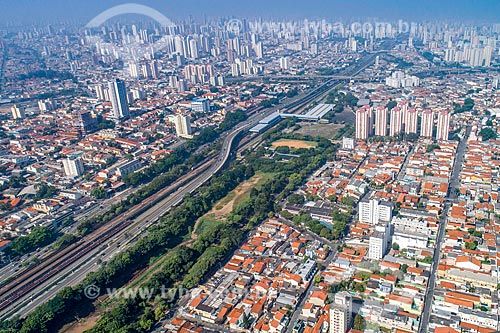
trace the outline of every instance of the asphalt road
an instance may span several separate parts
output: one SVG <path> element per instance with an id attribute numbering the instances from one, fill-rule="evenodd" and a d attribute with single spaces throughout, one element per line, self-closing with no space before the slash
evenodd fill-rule
<path id="1" fill-rule="evenodd" d="M 0 312 L 1 319 L 16 315 L 23 317 L 39 305 L 47 301 L 64 287 L 77 284 L 91 271 L 97 269 L 97 262 L 108 258 L 125 249 L 134 242 L 129 240 L 131 228 L 126 228 L 113 237 L 113 241 L 107 243 L 110 248 L 108 252 L 99 248 L 93 250 L 49 279 L 18 299 Z M 287 99 L 287 104 L 274 107 L 263 113 L 254 115 L 244 122 L 240 124 L 233 130 L 225 136 L 219 156 L 210 168 L 188 184 L 180 188 L 165 199 L 138 217 L 134 222 L 134 226 L 141 230 L 146 228 L 172 207 L 180 203 L 187 194 L 193 192 L 207 181 L 223 167 L 230 155 L 232 144 L 237 135 L 258 123 L 262 119 L 273 112 L 286 106 L 306 99 L 325 86 L 323 85 L 310 92 L 300 94 L 293 98 Z M 368 54 L 354 65 L 349 67 L 344 71 L 343 75 L 355 75 L 371 64 L 376 54 Z M 328 84 L 340 84 L 340 82 L 330 80 Z M 383 44 L 393 44 L 393 41 L 387 41 Z"/>
<path id="2" fill-rule="evenodd" d="M 370 65 L 374 61 L 376 54 L 367 54 L 364 58 L 357 62 L 356 65 L 351 66 L 346 69 L 343 74 L 352 76 L 359 73 Z M 293 323 L 298 317 L 305 303 L 305 299 L 313 285 L 312 281 L 310 285 L 305 292 L 300 304 L 296 308 L 287 328 L 287 332 L 291 332 L 293 328 Z M 332 252 L 324 263 L 326 266 L 334 259 L 336 252 L 336 247 L 331 246 L 335 244 L 329 241 L 315 235 L 314 239 L 319 239 L 332 247 Z M 213 325 L 203 322 L 191 319 L 192 318 L 184 318 L 190 321 L 216 331 L 229 332 L 217 325 Z M 258 117 L 261 119 L 270 114 L 280 109 L 286 109 L 287 105 L 279 105 L 265 112 L 262 117 Z M 300 94 L 297 96 L 287 100 L 288 105 L 298 101 L 302 99 L 307 99 L 307 94 Z M 326 93 L 333 88 L 340 85 L 342 81 L 338 80 L 335 81 L 331 80 L 325 84 L 330 86 Z M 167 320 L 162 320 L 159 324 L 155 325 L 154 332 L 160 332 L 164 331 L 163 327 Z M 390 49 L 395 45 L 395 41 L 384 41 L 382 45 L 386 49 Z M 259 122 L 249 119 L 244 125 L 253 125 Z M 323 85 L 315 89 L 320 89 Z M 309 93 L 314 95 L 314 91 Z"/>
<path id="3" fill-rule="evenodd" d="M 441 248 L 445 233 L 448 212 L 454 199 L 456 199 L 456 195 L 454 189 L 459 187 L 460 183 L 460 175 L 468 139 L 471 132 L 471 126 L 467 126 L 465 137 L 461 140 L 457 149 L 457 152 L 450 181 L 450 184 L 444 207 L 440 221 L 438 233 L 435 244 L 435 251 L 431 268 L 431 274 L 429 278 L 426 292 L 423 313 L 422 311 L 419 333 L 424 333 L 428 331 L 428 326 L 430 317 L 432 310 L 433 297 L 435 288 L 437 269 L 441 255 Z"/>
<path id="4" fill-rule="evenodd" d="M 99 268 L 99 262 L 109 260 L 119 252 L 124 250 L 134 243 L 139 234 L 131 238 L 129 234 L 137 232 L 134 230 L 144 230 L 172 207 L 180 203 L 186 195 L 193 192 L 207 181 L 222 168 L 230 156 L 232 144 L 237 135 L 255 125 L 268 115 L 289 104 L 297 102 L 308 97 L 311 92 L 305 92 L 293 98 L 287 99 L 287 104 L 277 106 L 250 117 L 228 133 L 224 134 L 224 140 L 218 157 L 209 168 L 189 183 L 179 188 L 173 193 L 137 217 L 134 221 L 134 228 L 126 228 L 113 237 L 108 243 L 109 249 L 95 249 L 64 269 L 17 300 L 0 312 L 0 319 L 9 318 L 14 315 L 25 316 L 38 306 L 52 298 L 64 287 L 76 285 L 83 280 L 88 273 Z"/>
<path id="5" fill-rule="evenodd" d="M 109 248 L 105 250 L 101 248 L 97 248 L 62 270 L 57 274 L 35 288 L 25 295 L 21 297 L 5 309 L 0 312 L 1 318 L 10 317 L 13 315 L 25 316 L 31 311 L 38 306 L 55 296 L 59 290 L 67 286 L 73 286 L 81 282 L 88 273 L 94 270 L 98 269 L 98 262 L 109 259 L 117 253 L 124 250 L 129 246 L 133 244 L 133 240 L 139 237 L 140 232 L 149 226 L 172 207 L 181 202 L 187 194 L 192 192 L 202 185 L 221 169 L 229 157 L 231 150 L 231 146 L 236 136 L 242 131 L 253 124 L 253 119 L 237 127 L 225 137 L 219 156 L 211 167 L 186 185 L 181 187 L 176 191 L 136 218 L 134 222 L 135 231 L 127 228 L 118 233 L 108 244 Z M 132 237 L 130 233 L 138 233 Z"/>

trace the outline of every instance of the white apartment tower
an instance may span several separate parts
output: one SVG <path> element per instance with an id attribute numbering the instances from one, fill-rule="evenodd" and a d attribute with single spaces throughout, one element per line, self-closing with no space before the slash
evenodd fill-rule
<path id="1" fill-rule="evenodd" d="M 383 223 L 376 226 L 374 233 L 370 236 L 369 243 L 368 254 L 368 258 L 374 260 L 381 260 L 386 254 L 388 249 L 391 242 L 391 228 L 390 223 Z"/>
<path id="2" fill-rule="evenodd" d="M 17 119 L 21 119 L 25 118 L 25 111 L 24 107 L 19 106 L 15 104 L 15 105 L 11 107 L 12 117 L 15 121 Z"/>
<path id="3" fill-rule="evenodd" d="M 346 292 L 343 292 L 335 294 L 334 301 L 330 306 L 330 310 L 329 333 L 346 333 L 350 329 L 352 321 L 352 299 L 350 295 Z"/>
<path id="4" fill-rule="evenodd" d="M 182 115 L 176 115 L 174 118 L 174 122 L 176 130 L 177 136 L 179 137 L 183 137 L 190 138 L 192 133 L 192 131 L 189 117 Z"/>
<path id="5" fill-rule="evenodd" d="M 131 63 L 129 63 L 129 73 L 132 78 L 138 78 L 140 75 L 140 68 L 138 64 L 133 62 Z"/>
<path id="6" fill-rule="evenodd" d="M 288 57 L 284 57 L 280 58 L 280 68 L 283 70 L 288 70 L 289 68 L 289 61 Z"/>
<path id="7" fill-rule="evenodd" d="M 390 129 L 390 136 L 395 136 L 401 133 L 402 131 L 402 115 L 403 117 L 402 111 L 399 107 L 395 107 L 391 110 Z"/>
<path id="8" fill-rule="evenodd" d="M 359 202 L 359 222 L 375 225 L 381 222 L 387 222 L 391 221 L 392 217 L 392 212 L 393 208 L 391 203 L 385 202 L 381 202 L 375 199 L 368 200 L 363 200 Z"/>
<path id="9" fill-rule="evenodd" d="M 402 101 L 398 103 L 398 107 L 401 109 L 402 113 L 402 123 L 405 124 L 406 124 L 408 115 L 408 101 Z"/>
<path id="10" fill-rule="evenodd" d="M 118 120 L 119 119 L 125 118 L 130 116 L 129 106 L 127 100 L 127 93 L 125 83 L 119 79 L 114 80 L 110 82 L 109 81 L 108 86 L 110 98 L 112 105 L 113 110 L 114 118 Z"/>
<path id="11" fill-rule="evenodd" d="M 95 87 L 96 96 L 98 100 L 103 101 L 105 101 L 109 100 L 109 91 L 105 88 L 103 84 L 97 84 Z"/>
<path id="12" fill-rule="evenodd" d="M 413 133 L 417 134 L 418 122 L 418 116 L 417 112 L 415 108 L 409 108 L 407 112 L 406 120 L 405 125 L 405 133 L 408 134 Z"/>
<path id="13" fill-rule="evenodd" d="M 257 42 L 254 47 L 254 48 L 256 55 L 257 59 L 262 59 L 264 55 L 264 51 L 262 42 Z"/>
<path id="14" fill-rule="evenodd" d="M 199 56 L 198 51 L 198 47 L 197 42 L 195 39 L 191 39 L 189 42 L 190 55 L 191 59 L 197 59 Z"/>
<path id="15" fill-rule="evenodd" d="M 78 158 L 68 158 L 63 160 L 63 166 L 66 177 L 74 178 L 79 177 L 84 174 L 84 167 L 81 158 L 77 157 Z"/>

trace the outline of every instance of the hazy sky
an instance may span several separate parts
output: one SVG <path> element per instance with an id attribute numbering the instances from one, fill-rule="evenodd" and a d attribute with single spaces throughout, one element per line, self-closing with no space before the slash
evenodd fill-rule
<path id="1" fill-rule="evenodd" d="M 150 6 L 158 10 L 166 16 L 178 20 L 191 15 L 195 18 L 228 16 L 256 18 L 254 17 L 279 18 L 323 18 L 330 19 L 342 17 L 347 18 L 375 17 L 382 18 L 414 20 L 455 19 L 488 21 L 493 22 L 500 22 L 500 0 L 342 0 L 244 0 L 138 0 L 134 1 L 104 0 L 0 0 L 0 19 L 5 22 L 53 21 L 61 19 L 87 21 L 102 11 L 115 5 L 133 2 Z"/>

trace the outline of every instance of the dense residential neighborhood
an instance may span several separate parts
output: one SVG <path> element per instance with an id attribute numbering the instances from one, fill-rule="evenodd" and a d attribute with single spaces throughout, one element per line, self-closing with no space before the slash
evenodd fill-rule
<path id="1" fill-rule="evenodd" d="M 222 332 L 227 333 L 492 333 L 500 331 L 500 195 L 500 26 L 496 16 L 500 6 L 492 2 L 456 0 L 445 9 L 441 2 L 389 4 L 389 0 L 353 4 L 336 1 L 230 3 L 226 0 L 203 3 L 198 1 L 135 3 L 23 1 L 5 5 L 0 33 L 0 333 Z M 402 10 L 406 12 L 383 21 L 369 17 L 384 17 Z M 165 16 L 171 6 L 177 13 Z"/>

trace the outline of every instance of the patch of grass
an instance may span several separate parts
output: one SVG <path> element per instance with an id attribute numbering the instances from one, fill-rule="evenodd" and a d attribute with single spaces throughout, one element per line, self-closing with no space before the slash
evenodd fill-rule
<path id="1" fill-rule="evenodd" d="M 257 175 L 253 177 L 259 177 L 259 180 L 257 181 L 253 187 L 257 189 L 258 188 L 263 184 L 267 182 L 273 178 L 275 174 L 273 173 L 257 173 Z M 250 190 L 252 189 L 249 189 L 234 199 L 234 202 L 233 207 L 236 207 L 242 203 L 250 199 Z"/>
<path id="2" fill-rule="evenodd" d="M 275 177 L 273 173 L 258 173 L 248 180 L 242 183 L 225 197 L 218 202 L 216 204 L 212 210 L 199 219 L 194 230 L 196 235 L 200 234 L 210 226 L 225 222 L 225 217 L 236 207 L 250 198 L 250 192 L 252 188 L 259 188 L 264 183 Z"/>
<path id="3" fill-rule="evenodd" d="M 232 191 L 224 198 L 218 202 L 215 206 L 215 210 L 220 210 L 232 200 L 236 197 L 236 193 L 233 191 Z"/>
<path id="4" fill-rule="evenodd" d="M 205 216 L 201 218 L 195 231 L 196 234 L 199 235 L 204 232 L 207 228 L 218 225 L 218 224 L 223 223 L 224 223 L 224 221 L 214 218 L 214 214 L 210 214 L 210 216 Z"/>
<path id="5" fill-rule="evenodd" d="M 322 137 L 328 139 L 336 138 L 334 137 L 346 126 L 342 124 L 337 124 L 329 123 L 331 124 L 309 123 L 300 123 L 301 128 L 293 132 L 302 135 L 306 135 L 314 137 Z"/>

